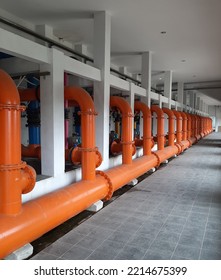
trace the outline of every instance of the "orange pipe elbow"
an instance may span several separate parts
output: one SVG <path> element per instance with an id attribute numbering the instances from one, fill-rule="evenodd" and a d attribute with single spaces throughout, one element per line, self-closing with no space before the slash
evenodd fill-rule
<path id="1" fill-rule="evenodd" d="M 164 140 L 165 142 L 164 135 L 164 113 L 162 109 L 156 105 L 152 105 L 151 107 L 151 111 L 156 113 L 157 115 L 157 140 L 158 150 L 163 150 L 164 148 Z"/>
<path id="2" fill-rule="evenodd" d="M 96 154 L 95 139 L 95 116 L 96 114 L 93 101 L 91 97 L 84 89 L 76 87 L 65 87 L 64 92 L 64 98 L 67 100 L 71 100 L 75 101 L 79 104 L 81 117 L 81 133 L 82 141 L 80 149 L 82 153 L 82 180 L 95 180 L 95 170 L 96 166 L 95 161 Z"/>
<path id="3" fill-rule="evenodd" d="M 176 130 L 177 143 L 180 144 L 182 140 L 182 117 L 180 112 L 173 110 L 174 114 L 176 118 L 177 127 L 176 128 L 177 132 Z"/>
<path id="4" fill-rule="evenodd" d="M 0 69 L 0 124 L 1 128 L 0 147 L 0 198 L 0 214 L 14 215 L 19 213 L 21 210 L 21 194 L 34 188 L 35 182 L 36 174 L 31 167 L 28 167 L 25 162 L 21 162 L 21 143 L 20 145 L 21 137 L 21 113 L 25 108 L 20 105 L 20 98 L 16 87 L 10 76 Z"/>
<path id="5" fill-rule="evenodd" d="M 115 96 L 111 96 L 110 99 L 110 106 L 112 107 L 116 107 L 121 111 L 122 117 L 122 127 L 121 144 L 123 145 L 122 152 L 122 163 L 125 164 L 131 164 L 132 162 L 132 153 L 133 149 L 132 144 L 133 144 L 132 139 L 132 120 L 133 116 L 131 108 L 128 102 L 124 99 L 120 97 Z"/>
<path id="6" fill-rule="evenodd" d="M 168 145 L 170 146 L 174 146 L 175 136 L 174 127 L 174 123 L 175 117 L 173 111 L 167 108 L 162 108 L 163 112 L 168 115 L 169 120 L 168 133 Z"/>
<path id="7" fill-rule="evenodd" d="M 80 150 L 81 146 L 79 146 L 74 148 L 68 149 L 65 150 L 65 159 L 70 161 L 72 164 L 77 165 L 78 165 L 82 163 L 82 151 Z M 102 162 L 102 157 L 101 153 L 97 150 L 96 149 L 95 156 L 95 166 L 96 168 L 100 166 Z"/>
<path id="8" fill-rule="evenodd" d="M 152 143 L 151 120 L 152 122 L 151 115 L 151 111 L 145 103 L 139 101 L 135 101 L 134 108 L 137 111 L 141 111 L 143 115 L 143 155 L 150 155 L 151 153 Z"/>

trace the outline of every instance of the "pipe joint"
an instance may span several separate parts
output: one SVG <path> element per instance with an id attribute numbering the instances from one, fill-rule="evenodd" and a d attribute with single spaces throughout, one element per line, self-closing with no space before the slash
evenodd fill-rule
<path id="1" fill-rule="evenodd" d="M 0 172 L 3 171 L 13 171 L 22 169 L 26 167 L 26 162 L 22 162 L 19 164 L 13 164 L 7 165 L 9 164 L 4 165 L 0 165 Z"/>
<path id="2" fill-rule="evenodd" d="M 97 152 L 98 151 L 98 147 L 91 148 L 87 148 L 77 147 L 78 150 L 82 152 Z"/>
<path id="3" fill-rule="evenodd" d="M 81 111 L 78 112 L 78 115 L 94 115 L 95 116 L 99 114 L 97 112 L 90 109 L 89 110 Z"/>
<path id="4" fill-rule="evenodd" d="M 121 141 L 120 143 L 123 145 L 132 145 L 136 142 L 132 141 Z"/>
<path id="5" fill-rule="evenodd" d="M 11 110 L 9 111 L 13 110 L 18 111 L 22 111 L 22 112 L 26 110 L 26 107 L 25 106 L 21 106 L 16 104 L 0 104 L 0 110 Z"/>
<path id="6" fill-rule="evenodd" d="M 126 112 L 122 113 L 122 119 L 124 117 L 125 118 L 129 118 L 127 117 L 134 118 L 134 114 L 133 114 L 129 112 Z"/>
<path id="7" fill-rule="evenodd" d="M 36 179 L 36 173 L 35 171 L 31 166 L 27 165 L 21 170 L 24 174 L 22 177 L 25 177 L 26 185 L 25 183 L 22 187 L 22 194 L 26 194 L 32 191 L 35 185 Z"/>
<path id="8" fill-rule="evenodd" d="M 157 159 L 157 163 L 156 168 L 158 168 L 159 167 L 161 163 L 161 159 L 160 158 L 156 152 L 151 152 L 151 154 L 153 154 Z"/>
<path id="9" fill-rule="evenodd" d="M 100 170 L 97 170 L 96 173 L 96 175 L 100 175 L 101 176 L 105 179 L 108 184 L 109 189 L 107 194 L 105 198 L 104 199 L 105 201 L 110 200 L 113 194 L 114 190 L 112 182 L 109 176 L 104 172 Z"/>

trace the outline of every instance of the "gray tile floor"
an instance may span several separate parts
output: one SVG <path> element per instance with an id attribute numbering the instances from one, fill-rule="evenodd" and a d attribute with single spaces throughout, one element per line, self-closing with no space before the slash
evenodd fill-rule
<path id="1" fill-rule="evenodd" d="M 194 260 L 201 259 L 208 260 L 221 259 L 221 139 L 221 133 L 213 133 L 205 138 L 182 154 L 165 165 L 161 166 L 156 172 L 142 181 L 135 187 L 131 189 L 87 220 L 36 255 L 31 259 L 61 259 L 65 260 L 84 259 L 98 260 L 105 259 L 142 259 L 151 260 L 187 259 Z"/>

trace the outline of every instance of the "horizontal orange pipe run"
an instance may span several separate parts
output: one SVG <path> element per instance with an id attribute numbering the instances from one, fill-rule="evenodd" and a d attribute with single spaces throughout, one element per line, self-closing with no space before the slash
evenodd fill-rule
<path id="1" fill-rule="evenodd" d="M 118 189 L 133 179 L 141 175 L 157 165 L 157 157 L 153 155 L 138 158 L 130 165 L 123 165 L 110 169 L 102 175 L 97 175 L 95 181 L 82 181 L 69 186 L 26 203 L 23 206 L 23 211 L 15 217 L 5 216 L 0 216 L 1 220 L 0 239 L 0 258 L 3 258 L 17 249 L 41 236 L 45 233 L 86 209 L 95 202 L 105 198 L 110 191 L 112 192 Z M 103 176 L 107 176 L 110 180 L 109 181 Z"/>

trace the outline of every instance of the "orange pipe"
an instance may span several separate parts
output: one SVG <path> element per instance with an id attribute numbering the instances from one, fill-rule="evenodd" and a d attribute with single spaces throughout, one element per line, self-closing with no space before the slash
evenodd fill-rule
<path id="1" fill-rule="evenodd" d="M 82 163 L 82 154 L 81 147 L 79 144 L 79 146 L 74 148 L 68 149 L 65 150 L 65 159 L 70 161 L 72 164 L 77 165 Z M 100 166 L 102 162 L 102 156 L 98 149 L 95 152 L 95 164 L 96 168 Z"/>
<path id="2" fill-rule="evenodd" d="M 158 164 L 158 157 L 152 153 L 152 155 L 143 157 L 136 160 L 131 164 L 127 164 L 107 171 L 106 174 L 102 171 L 98 171 L 95 180 L 91 180 L 93 177 L 93 173 L 90 177 L 90 181 L 86 179 L 80 182 L 76 183 L 54 192 L 28 202 L 24 204 L 22 210 L 16 216 L 4 215 L 7 213 L 1 213 L 0 244 L 0 258 L 4 257 L 25 244 L 34 240 L 40 236 L 68 219 L 84 210 L 99 199 L 109 199 L 114 191 L 119 188 L 132 179 L 141 175 Z M 80 89 L 69 88 L 64 91 L 66 97 L 76 99 L 81 108 L 82 122 L 85 130 L 82 135 L 82 141 L 83 151 L 86 155 L 85 159 L 95 159 L 89 156 L 95 155 L 94 146 L 94 140 L 88 140 L 83 139 L 90 128 L 94 132 L 94 117 L 95 113 L 93 107 L 93 102 L 84 91 Z M 2 117 L 1 112 L 8 106 L 10 107 L 10 113 L 15 106 L 7 105 L 2 105 L 3 101 L 0 95 L 0 105 L 1 103 L 0 118 L 1 124 L 5 122 L 7 124 L 7 118 Z M 20 113 L 13 118 L 7 115 L 11 122 L 11 127 L 15 128 L 16 124 L 20 129 Z M 21 156 L 21 148 L 20 137 L 17 137 L 13 144 L 16 145 L 18 150 L 17 157 Z M 129 127 L 128 138 L 124 135 L 123 140 L 129 140 L 132 133 L 131 126 L 128 124 L 129 120 L 126 120 L 124 127 Z M 9 148 L 7 152 L 12 148 L 5 141 L 1 143 L 4 145 L 1 151 L 4 155 L 5 147 Z M 10 179 L 6 182 L 1 181 L 1 189 L 6 185 L 10 185 Z M 29 185 L 23 184 L 23 192 L 29 191 Z M 3 138 L 8 140 L 10 130 L 7 130 Z M 13 81 L 9 80 L 7 90 L 13 91 L 10 87 Z M 20 109 L 19 98 L 16 101 L 16 110 Z M 2 171 L 10 167 L 7 165 L 0 165 Z M 127 119 L 132 117 L 129 113 L 127 107 Z M 7 178 L 14 175 L 10 168 L 11 175 L 7 173 Z M 2 79 L 7 81 L 8 76 L 3 75 L 3 79 L 0 74 Z M 91 125 L 89 129 L 84 122 L 86 122 Z M 89 130 L 90 139 L 94 136 Z M 92 170 L 86 165 L 85 170 Z M 124 114 L 124 108 L 121 109 L 122 101 L 120 108 Z M 1 173 L 5 172 L 0 172 L 0 179 L 2 179 Z M 0 85 L 0 92 L 2 92 L 2 88 Z M 27 179 L 24 175 L 22 178 Z M 121 175 L 125 172 L 125 176 Z M 96 166 L 93 163 L 92 167 Z M 23 179 L 22 183 L 26 182 Z M 3 203 L 2 196 L 0 196 Z M 90 155 L 87 157 L 88 152 Z M 4 97 L 8 95 L 4 94 Z"/>
<path id="3" fill-rule="evenodd" d="M 158 159 L 156 155 L 153 154 L 149 156 L 144 156 L 133 161 L 130 165 L 126 164 L 110 169 L 106 172 L 98 171 L 96 176 L 96 180 L 92 181 L 83 181 L 72 184 L 64 188 L 36 199 L 28 202 L 23 205 L 23 211 L 15 217 L 3 215 L 1 217 L 0 240 L 0 258 L 3 258 L 17 249 L 41 236 L 45 233 L 86 209 L 95 202 L 102 199 L 109 199 L 114 191 L 126 184 L 133 179 L 141 175 L 157 165 L 158 163 Z"/>
<path id="4" fill-rule="evenodd" d="M 152 121 L 151 116 L 151 111 L 145 103 L 139 101 L 135 101 L 134 108 L 137 111 L 141 111 L 143 115 L 143 155 L 149 155 L 151 154 L 152 142 L 152 137 L 151 126 L 152 128 L 151 121 Z"/>
<path id="5" fill-rule="evenodd" d="M 9 75 L 2 70 L 0 70 L 0 125 L 1 129 L 0 146 L 0 214 L 14 215 L 20 213 L 21 209 L 21 194 L 29 192 L 34 188 L 36 176 L 34 169 L 26 164 L 27 163 L 21 161 L 21 146 L 20 142 L 21 136 L 21 111 L 25 111 L 25 107 L 21 106 L 20 105 L 19 95 L 16 87 Z"/>
<path id="6" fill-rule="evenodd" d="M 38 88 L 32 88 L 22 89 L 18 89 L 20 97 L 20 101 L 22 102 L 29 101 L 40 100 L 40 87 L 36 87 Z"/>
<path id="7" fill-rule="evenodd" d="M 175 137 L 174 128 L 174 121 L 175 117 L 173 111 L 167 108 L 162 108 L 163 112 L 168 115 L 169 122 L 168 129 L 168 145 L 170 146 L 174 146 Z"/>
<path id="8" fill-rule="evenodd" d="M 157 142 L 158 150 L 163 150 L 164 148 L 164 140 L 165 142 L 164 135 L 164 114 L 163 110 L 156 105 L 152 105 L 151 107 L 151 111 L 156 113 L 157 115 Z"/>
<path id="9" fill-rule="evenodd" d="M 123 145 L 122 152 L 122 163 L 125 164 L 131 164 L 132 162 L 132 143 L 133 145 L 132 138 L 132 119 L 133 117 L 131 108 L 128 102 L 123 98 L 115 96 L 111 96 L 110 99 L 110 106 L 112 107 L 116 107 L 121 111 L 122 117 L 122 127 L 121 144 Z"/>
<path id="10" fill-rule="evenodd" d="M 31 157 L 40 159 L 41 157 L 41 146 L 38 144 L 30 144 L 27 146 L 26 146 L 22 144 L 21 147 L 21 151 L 22 157 Z"/>
<path id="11" fill-rule="evenodd" d="M 180 112 L 173 110 L 174 114 L 176 118 L 176 129 L 177 131 L 176 130 L 177 143 L 180 144 L 182 140 L 182 117 Z"/>
<path id="12" fill-rule="evenodd" d="M 187 126 L 188 120 L 187 114 L 183 112 L 180 112 L 182 119 L 182 139 L 181 144 L 182 142 L 182 147 L 183 151 L 190 147 L 190 142 L 187 138 L 187 131 L 188 133 L 187 129 L 188 130 Z"/>
<path id="13" fill-rule="evenodd" d="M 113 155 L 116 154 L 121 154 L 123 150 L 123 147 L 122 143 L 115 140 L 115 141 L 112 142 L 111 147 L 111 152 Z M 132 156 L 134 156 L 136 152 L 136 148 L 135 144 L 132 144 Z"/>
<path id="14" fill-rule="evenodd" d="M 95 180 L 95 155 L 96 151 L 95 142 L 95 116 L 96 114 L 93 101 L 91 97 L 84 89 L 76 87 L 71 87 L 69 86 L 64 88 L 64 98 L 67 100 L 71 100 L 75 101 L 79 104 L 81 117 L 81 135 L 82 141 L 80 149 L 82 153 L 82 180 Z"/>
<path id="15" fill-rule="evenodd" d="M 182 112 L 180 112 L 182 119 L 182 140 L 185 140 L 183 141 L 187 140 L 187 117 L 186 113 Z"/>

